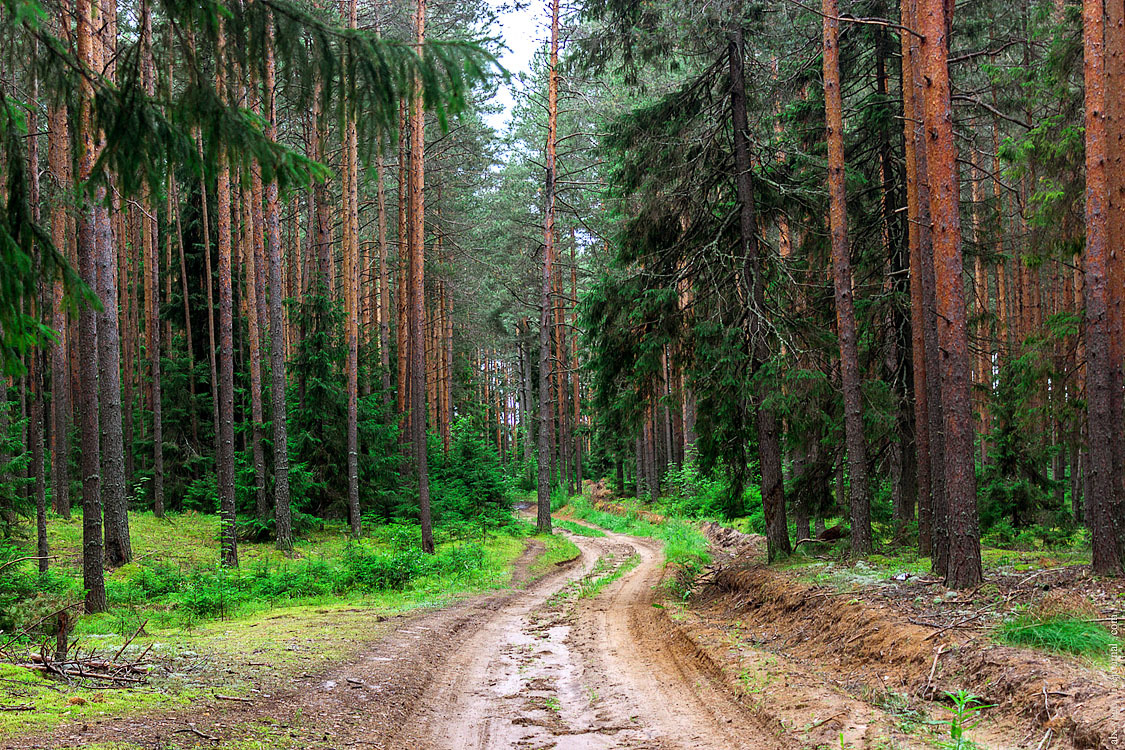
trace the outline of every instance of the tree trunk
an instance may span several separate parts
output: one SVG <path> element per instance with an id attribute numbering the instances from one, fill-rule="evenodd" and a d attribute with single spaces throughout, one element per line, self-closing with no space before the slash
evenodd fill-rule
<path id="1" fill-rule="evenodd" d="M 344 222 L 344 259 L 345 337 L 347 345 L 347 359 L 345 368 L 347 399 L 347 474 L 349 522 L 352 538 L 360 538 L 361 532 L 358 474 L 358 330 L 360 281 L 359 272 L 357 170 L 357 139 L 355 113 L 349 111 L 345 117 L 344 130 L 344 181 L 343 196 L 345 201 Z M 347 16 L 349 28 L 355 29 L 357 24 L 356 0 L 341 0 L 341 12 Z"/>
<path id="2" fill-rule="evenodd" d="M 220 503 L 220 519 L 221 561 L 224 566 L 237 567 L 238 563 L 234 471 L 234 394 L 233 329 L 232 240 L 232 219 L 230 169 L 227 154 L 220 148 L 216 166 L 217 177 L 216 200 L 218 236 L 219 314 L 219 451 L 217 463 L 218 488 Z M 217 88 L 225 98 L 223 69 L 226 63 L 225 37 L 220 28 L 217 67 Z"/>
<path id="3" fill-rule="evenodd" d="M 550 503 L 551 437 L 551 377 L 552 373 L 551 350 L 551 293 L 556 236 L 555 215 L 556 165 L 558 90 L 559 0 L 550 0 L 550 37 L 548 83 L 548 128 L 546 144 L 544 235 L 544 255 L 540 291 L 538 452 L 537 461 L 537 528 L 540 533 L 551 533 L 552 523 Z"/>
<path id="4" fill-rule="evenodd" d="M 104 553 L 102 533 L 102 506 L 99 447 L 98 335 L 98 314 L 87 304 L 83 304 L 79 312 L 78 350 L 88 354 L 79 360 L 79 389 L 82 493 L 83 501 L 83 580 L 85 591 L 85 611 L 90 614 L 105 611 L 107 607 L 104 580 Z M 97 267 L 98 253 L 97 235 L 98 219 L 98 203 L 105 200 L 105 188 L 97 188 L 92 203 L 82 203 L 78 220 L 78 274 L 91 289 L 98 289 Z M 94 131 L 92 112 L 93 85 L 84 79 L 79 102 L 78 181 L 86 182 L 97 159 L 100 137 Z M 101 69 L 100 45 L 94 31 L 99 25 L 99 10 L 91 0 L 78 0 L 77 27 L 78 57 L 88 69 Z"/>
<path id="5" fill-rule="evenodd" d="M 935 287 L 937 309 L 944 440 L 945 505 L 948 522 L 948 560 L 945 576 L 946 585 L 952 588 L 965 588 L 977 585 L 982 579 L 977 510 L 966 303 L 964 295 L 956 145 L 954 141 L 948 58 L 948 29 L 953 9 L 942 0 L 919 0 L 925 80 L 924 120 L 928 143 L 927 162 L 930 187 Z"/>
<path id="6" fill-rule="evenodd" d="M 290 498 L 287 416 L 287 385 L 285 351 L 286 334 L 283 304 L 284 293 L 282 286 L 282 249 L 279 212 L 278 183 L 275 177 L 266 186 L 265 226 L 269 269 L 269 304 L 271 348 L 271 387 L 273 427 L 274 497 L 275 534 L 277 547 L 285 552 L 293 548 Z M 268 128 L 267 135 L 271 140 L 276 140 L 277 128 L 276 86 L 272 31 L 266 49 L 266 62 L 264 80 Z"/>
<path id="7" fill-rule="evenodd" d="M 58 337 L 50 346 L 51 378 L 51 428 L 50 432 L 53 499 L 54 511 L 67 520 L 71 516 L 69 485 L 69 446 L 71 403 L 67 353 L 70 331 L 68 327 L 62 279 L 56 279 L 52 286 L 52 326 Z M 48 163 L 56 189 L 51 208 L 51 231 L 52 243 L 60 253 L 65 253 L 68 242 L 68 215 L 62 192 L 71 188 L 70 142 L 67 109 L 64 105 L 50 109 L 48 117 Z"/>
<path id="8" fill-rule="evenodd" d="M 1109 157 L 1106 120 L 1105 10 L 1103 0 L 1083 0 L 1086 192 L 1085 212 L 1086 244 L 1084 261 L 1086 326 L 1086 377 L 1088 444 L 1086 519 L 1092 535 L 1092 567 L 1096 574 L 1114 576 L 1122 575 L 1122 563 L 1118 548 L 1119 526 L 1115 504 L 1116 474 L 1121 468 L 1114 465 L 1114 433 L 1122 427 L 1113 420 L 1113 386 L 1108 282 L 1110 271 L 1107 218 L 1109 187 L 1106 163 Z"/>
<path id="9" fill-rule="evenodd" d="M 940 431 L 935 432 L 940 404 L 939 372 L 928 367 L 936 347 L 931 322 L 933 307 L 927 294 L 930 290 L 927 282 L 932 282 L 931 241 L 929 187 L 927 175 L 926 144 L 922 123 L 920 47 L 917 38 L 904 31 L 902 37 L 904 109 L 904 124 L 908 225 L 912 375 L 914 390 L 914 428 L 916 452 L 919 538 L 919 554 L 930 555 L 933 551 L 933 513 L 942 488 L 940 461 Z M 911 28 L 917 25 L 917 1 L 910 0 L 903 4 L 904 24 Z"/>
<path id="10" fill-rule="evenodd" d="M 823 63 L 827 128 L 832 266 L 835 296 L 837 327 L 840 348 L 841 380 L 845 413 L 845 429 L 850 485 L 851 556 L 859 557 L 872 553 L 872 543 L 869 494 L 868 489 L 866 445 L 863 428 L 861 377 L 859 372 L 857 339 L 847 222 L 842 98 L 840 89 L 838 0 L 823 0 Z"/>
<path id="11" fill-rule="evenodd" d="M 164 514 L 164 488 L 162 407 L 159 310 L 160 304 L 160 271 L 157 244 L 158 229 L 155 208 L 151 198 L 151 187 L 147 185 L 143 188 L 142 211 L 142 239 L 144 255 L 145 277 L 147 352 L 150 366 L 151 386 L 151 406 L 153 422 L 153 468 L 152 491 L 155 515 L 162 518 Z M 152 52 L 151 9 L 147 2 L 142 4 L 142 42 L 143 48 L 142 76 L 146 94 L 152 97 L 155 93 L 155 73 Z"/>
<path id="12" fill-rule="evenodd" d="M 262 426 L 264 422 L 262 391 L 261 348 L 261 337 L 260 326 L 265 322 L 259 315 L 257 300 L 258 273 L 256 253 L 254 247 L 258 240 L 253 214 L 253 200 L 251 180 L 243 173 L 241 196 L 242 231 L 240 237 L 241 253 L 245 279 L 245 292 L 243 297 L 247 322 L 247 342 L 249 347 L 250 375 L 251 429 L 250 433 L 254 480 L 255 513 L 259 522 L 265 523 L 270 517 L 270 510 L 266 494 L 266 485 Z"/>
<path id="13" fill-rule="evenodd" d="M 761 317 L 765 300 L 763 272 L 757 231 L 743 58 L 743 34 L 740 27 L 732 33 L 728 46 L 736 175 L 735 179 L 740 218 L 740 254 L 743 262 L 742 281 L 748 290 L 747 333 L 752 375 L 757 373 L 768 357 L 767 333 Z M 760 390 L 752 396 L 752 404 L 756 414 L 763 508 L 767 529 L 768 559 L 773 560 L 790 553 L 781 462 L 780 432 L 777 418 L 772 409 L 764 405 L 766 394 Z"/>
<path id="14" fill-rule="evenodd" d="M 29 474 L 33 481 L 32 488 L 36 518 L 36 551 L 39 572 L 43 573 L 48 570 L 49 548 L 47 534 L 47 518 L 44 452 L 44 389 L 43 368 L 45 359 L 43 348 L 36 346 L 30 350 L 28 378 L 31 391 L 28 426 L 28 437 L 31 456 Z M 40 161 L 38 109 L 32 106 L 27 114 L 28 146 L 28 203 L 31 209 L 33 221 L 37 224 L 41 223 L 40 178 L 39 165 Z M 35 315 L 43 315 L 47 296 L 45 290 L 41 287 L 35 294 L 33 302 Z M 31 78 L 31 102 L 38 102 L 38 78 L 33 74 Z M 42 255 L 40 244 L 36 243 L 33 251 L 39 263 Z M 38 49 L 38 44 L 33 42 L 33 55 Z"/>
<path id="15" fill-rule="evenodd" d="M 416 79 L 412 115 L 410 181 L 411 210 L 410 231 L 410 264 L 411 364 L 411 434 L 419 491 L 419 510 L 422 533 L 423 550 L 431 554 L 435 551 L 431 522 L 426 415 L 425 329 L 424 240 L 425 212 L 424 179 L 425 112 L 421 95 L 421 83 Z M 416 51 L 420 56 L 425 39 L 426 0 L 416 0 Z"/>

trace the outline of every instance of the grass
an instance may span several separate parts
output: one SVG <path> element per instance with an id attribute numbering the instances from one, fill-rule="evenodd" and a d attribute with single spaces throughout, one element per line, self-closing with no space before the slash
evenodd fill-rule
<path id="1" fill-rule="evenodd" d="M 602 563 L 607 558 L 600 558 L 591 575 L 582 579 L 579 583 L 578 597 L 579 599 L 596 597 L 606 586 L 622 577 L 626 573 L 636 567 L 640 561 L 640 557 L 634 553 L 608 574 L 602 576 L 598 576 L 600 566 L 604 570 Z"/>
<path id="2" fill-rule="evenodd" d="M 1099 623 L 1064 615 L 1047 617 L 1039 617 L 1026 613 L 1001 623 L 994 634 L 998 641 L 1012 645 L 1030 647 L 1058 653 L 1064 653 L 1082 656 L 1106 657 L 1119 643 L 1109 631 Z"/>
<path id="3" fill-rule="evenodd" d="M 600 529 L 577 523 L 564 519 L 555 518 L 552 521 L 554 527 L 560 528 L 578 536 L 598 538 L 606 536 L 605 532 Z"/>
<path id="4" fill-rule="evenodd" d="M 329 526 L 298 543 L 294 558 L 285 557 L 270 544 L 240 543 L 241 568 L 229 571 L 218 567 L 218 520 L 192 513 L 158 520 L 149 513 L 136 513 L 130 519 L 135 562 L 106 574 L 110 612 L 78 618 L 73 634 L 81 651 L 112 655 L 143 622 L 148 624 L 126 654 L 135 656 L 151 645 L 150 657 L 169 668 L 153 675 L 150 683 L 131 690 L 107 690 L 97 686 L 65 685 L 13 665 L 0 665 L 0 705 L 27 705 L 33 710 L 0 712 L 0 739 L 17 733 L 40 732 L 70 722 L 172 710 L 215 691 L 234 696 L 285 683 L 296 671 L 313 671 L 350 656 L 381 634 L 383 620 L 415 608 L 441 606 L 465 594 L 508 585 L 513 564 L 526 548 L 530 525 L 516 522 L 504 532 L 466 541 L 443 541 L 436 556 L 424 555 L 413 546 L 408 528 L 374 528 L 370 537 L 350 542 L 342 525 Z M 16 623 L 29 623 L 63 605 L 81 600 L 81 516 L 71 519 L 51 518 L 52 570 L 48 578 L 38 579 L 30 562 L 7 568 L 3 585 L 19 587 L 8 611 L 0 614 Z M 537 565 L 545 570 L 579 552 L 569 540 L 559 536 L 542 539 L 547 549 Z M 49 631 L 35 638 L 54 640 Z"/>
<path id="5" fill-rule="evenodd" d="M 540 577 L 553 569 L 560 564 L 574 559 L 581 554 L 577 546 L 564 536 L 553 534 L 543 534 L 534 536 L 545 544 L 545 550 L 532 565 L 530 570 L 535 578 Z"/>
<path id="6" fill-rule="evenodd" d="M 655 538 L 664 542 L 665 564 L 677 570 L 681 574 L 669 584 L 681 595 L 686 594 L 681 583 L 694 577 L 710 560 L 707 541 L 697 526 L 688 520 L 668 517 L 664 522 L 656 524 L 638 516 L 635 508 L 628 506 L 628 513 L 623 516 L 596 509 L 586 497 L 574 497 L 564 510 L 570 515 L 613 532 Z"/>

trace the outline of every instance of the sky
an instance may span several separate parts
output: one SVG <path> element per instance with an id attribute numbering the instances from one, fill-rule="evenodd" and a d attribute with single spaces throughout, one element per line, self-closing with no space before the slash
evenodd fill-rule
<path id="1" fill-rule="evenodd" d="M 508 122 L 514 103 L 512 87 L 519 85 L 514 79 L 518 74 L 530 71 L 533 56 L 545 37 L 546 29 L 546 4 L 539 0 L 488 0 L 498 14 L 499 32 L 507 48 L 500 56 L 500 63 L 513 75 L 513 80 L 499 89 L 496 100 L 502 107 L 501 111 L 486 117 L 487 122 L 499 132 L 503 132 Z"/>

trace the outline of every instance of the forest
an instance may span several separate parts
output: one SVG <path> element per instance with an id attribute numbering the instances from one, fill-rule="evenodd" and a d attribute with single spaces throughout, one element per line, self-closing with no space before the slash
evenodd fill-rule
<path id="1" fill-rule="evenodd" d="M 1119 628 L 1125 587 L 1125 6 L 1103 0 L 790 0 L 678 3 L 667 0 L 338 0 L 0 0 L 0 747 L 212 747 L 1107 748 L 1116 747 L 1125 683 Z"/>

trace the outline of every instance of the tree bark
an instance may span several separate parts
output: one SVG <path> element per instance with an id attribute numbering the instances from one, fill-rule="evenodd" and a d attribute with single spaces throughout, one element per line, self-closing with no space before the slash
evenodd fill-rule
<path id="1" fill-rule="evenodd" d="M 419 510 L 422 533 L 423 550 L 431 554 L 435 551 L 431 520 L 426 414 L 424 245 L 425 211 L 424 177 L 425 112 L 421 94 L 421 82 L 416 79 L 412 107 L 410 190 L 411 201 L 410 248 L 411 378 L 411 434 L 419 491 Z M 426 0 L 417 0 L 415 21 L 416 27 L 416 51 L 420 56 L 425 39 Z"/>
<path id="2" fill-rule="evenodd" d="M 71 403 L 67 352 L 70 335 L 64 303 L 63 281 L 57 278 L 52 285 L 51 305 L 52 326 L 58 337 L 50 346 L 51 386 L 51 422 L 50 439 L 54 511 L 68 520 L 71 514 L 70 500 L 69 447 Z M 62 193 L 71 187 L 70 142 L 67 109 L 64 105 L 48 110 L 48 162 L 51 175 L 56 187 L 51 206 L 51 232 L 52 242 L 58 251 L 65 254 L 68 241 L 68 216 Z"/>
<path id="3" fill-rule="evenodd" d="M 102 501 L 101 497 L 98 368 L 98 313 L 85 303 L 79 313 L 78 345 L 80 351 L 88 353 L 79 360 L 79 389 L 82 493 L 83 503 L 83 580 L 85 591 L 85 611 L 90 614 L 105 611 L 107 607 L 104 583 L 104 553 L 102 533 Z M 97 269 L 98 249 L 97 240 L 97 202 L 105 200 L 105 188 L 97 188 L 92 202 L 84 203 L 79 210 L 77 243 L 79 275 L 91 289 L 98 289 Z M 94 132 L 92 110 L 93 85 L 84 78 L 79 103 L 78 181 L 86 182 L 98 157 L 99 136 Z M 78 57 L 88 69 L 99 70 L 101 65 L 100 45 L 96 37 L 100 14 L 96 4 L 88 0 L 78 0 L 77 27 Z"/>
<path id="4" fill-rule="evenodd" d="M 1120 531 L 1115 504 L 1115 475 L 1121 468 L 1114 465 L 1114 432 L 1122 428 L 1113 422 L 1113 409 L 1110 317 L 1108 285 L 1110 272 L 1108 220 L 1109 182 L 1106 163 L 1109 157 L 1106 120 L 1105 8 L 1103 0 L 1083 0 L 1083 37 L 1084 57 L 1086 197 L 1085 204 L 1086 245 L 1084 258 L 1086 327 L 1086 377 L 1088 446 L 1086 516 L 1092 539 L 1092 568 L 1098 575 L 1119 576 L 1123 571 L 1118 546 Z"/>
<path id="5" fill-rule="evenodd" d="M 287 552 L 293 548 L 290 495 L 287 417 L 286 326 L 283 306 L 284 292 L 282 284 L 282 245 L 280 228 L 278 183 L 275 177 L 265 187 L 265 224 L 269 274 L 269 294 L 272 416 L 273 420 L 274 495 L 275 537 L 277 548 Z M 277 120 L 275 63 L 272 32 L 267 45 L 264 80 L 268 136 L 270 140 L 277 140 Z"/>
<path id="6" fill-rule="evenodd" d="M 861 377 L 859 372 L 857 338 L 847 220 L 842 96 L 840 89 L 839 52 L 839 12 L 837 0 L 823 0 L 823 67 L 826 107 L 830 210 L 831 252 L 838 338 L 839 342 L 850 494 L 851 557 L 859 557 L 872 553 L 872 542 L 866 444 L 863 429 Z"/>
<path id="7" fill-rule="evenodd" d="M 743 59 L 743 32 L 739 27 L 731 35 L 728 45 L 736 176 L 735 180 L 739 211 L 740 244 L 743 282 L 747 290 L 747 334 L 752 376 L 756 374 L 768 358 L 767 334 L 762 319 L 765 299 L 763 266 L 758 239 Z M 764 386 L 759 386 L 751 399 L 756 414 L 763 508 L 767 529 L 768 559 L 773 560 L 790 553 L 791 549 L 787 526 L 781 460 L 780 431 L 776 414 L 765 403 Z"/>
<path id="8" fill-rule="evenodd" d="M 220 516 L 221 563 L 227 567 L 238 567 L 236 514 L 234 480 L 234 396 L 233 323 L 232 246 L 232 219 L 230 169 L 227 154 L 220 148 L 217 158 L 216 170 L 217 174 L 216 200 L 218 237 L 219 313 L 219 450 L 217 468 Z M 224 69 L 226 62 L 225 35 L 220 28 L 217 67 L 217 86 L 225 102 Z"/>
<path id="9" fill-rule="evenodd" d="M 545 172 L 544 251 L 540 295 L 538 455 L 537 460 L 537 528 L 540 533 L 551 533 L 552 523 L 550 502 L 551 442 L 551 377 L 553 368 L 551 358 L 551 294 L 555 248 L 555 211 L 558 84 L 559 0 L 549 0 L 550 36 L 548 82 L 548 128 L 545 148 L 546 156 Z"/>
<path id="10" fill-rule="evenodd" d="M 937 309 L 944 440 L 945 503 L 948 522 L 948 561 L 945 573 L 945 584 L 953 589 L 976 586 L 982 579 L 977 510 L 966 303 L 964 295 L 956 145 L 954 140 L 948 58 L 948 31 L 953 9 L 943 0 L 919 0 L 925 80 L 924 117 L 928 145 L 927 160 L 930 189 L 936 305 Z"/>

